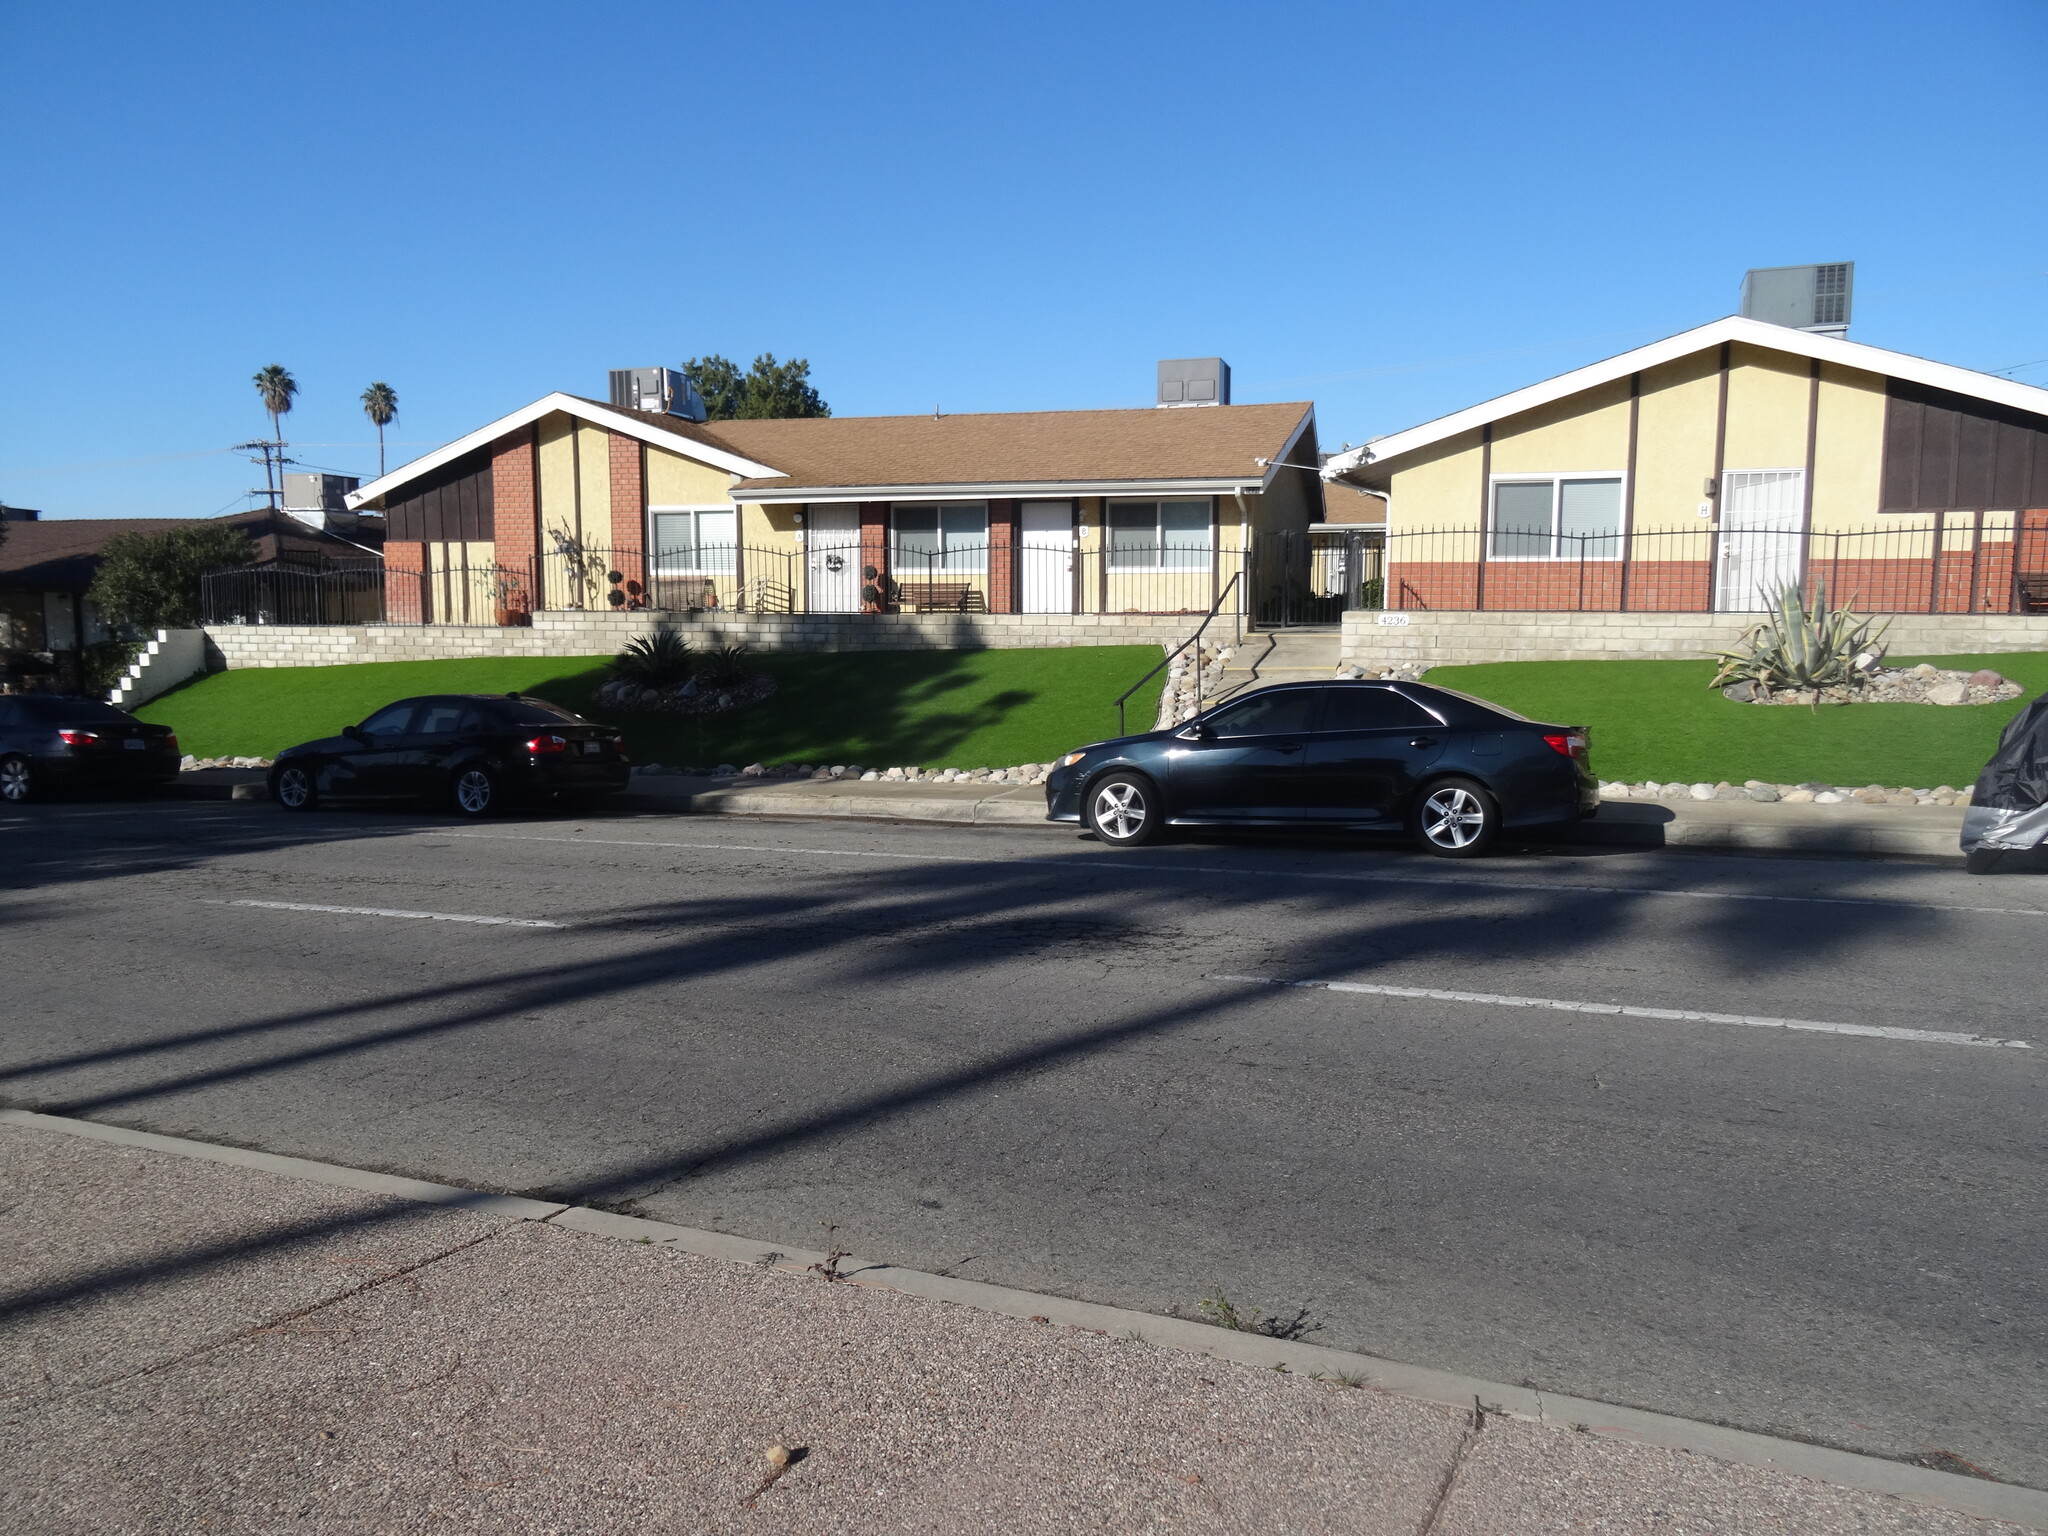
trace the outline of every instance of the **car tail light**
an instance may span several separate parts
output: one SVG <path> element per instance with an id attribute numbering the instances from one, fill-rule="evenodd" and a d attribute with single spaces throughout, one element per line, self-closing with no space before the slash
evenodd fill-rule
<path id="1" fill-rule="evenodd" d="M 1583 760 L 1587 756 L 1588 738 L 1583 732 L 1545 734 L 1542 739 L 1553 750 L 1561 755 Z"/>
<path id="2" fill-rule="evenodd" d="M 525 751 L 535 755 L 552 754 L 566 752 L 569 744 L 566 738 L 557 734 L 544 734 L 528 740 L 525 744 Z"/>
<path id="3" fill-rule="evenodd" d="M 623 737 L 613 737 L 610 741 L 612 748 L 622 761 L 627 760 L 626 745 Z"/>
<path id="4" fill-rule="evenodd" d="M 174 731 L 164 739 L 164 744 L 167 749 L 173 752 L 178 751 L 179 746 L 178 739 Z"/>
<path id="5" fill-rule="evenodd" d="M 61 740 L 67 745 L 74 747 L 95 744 L 100 740 L 99 734 L 95 731 L 71 729 L 60 729 L 59 734 Z"/>

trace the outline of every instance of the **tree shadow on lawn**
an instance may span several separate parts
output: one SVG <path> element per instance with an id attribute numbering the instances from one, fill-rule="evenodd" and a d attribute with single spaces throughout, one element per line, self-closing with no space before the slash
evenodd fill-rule
<path id="1" fill-rule="evenodd" d="M 620 728 L 636 761 L 695 765 L 797 762 L 860 763 L 866 766 L 936 765 L 953 757 L 978 736 L 1016 722 L 1017 714 L 1045 698 L 1042 690 L 1004 686 L 967 660 L 987 653 L 917 652 L 900 654 L 832 653 L 761 657 L 760 669 L 777 677 L 777 691 L 767 699 L 728 714 L 686 717 L 599 705 L 594 694 L 604 674 L 580 674 L 536 685 L 531 691 Z M 1021 740 L 1033 730 L 1027 723 L 1017 730 Z M 977 697 L 980 687 L 997 689 Z"/>

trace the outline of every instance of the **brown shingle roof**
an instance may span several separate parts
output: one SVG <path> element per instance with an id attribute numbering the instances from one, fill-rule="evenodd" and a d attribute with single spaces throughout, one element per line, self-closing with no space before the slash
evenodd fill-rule
<path id="1" fill-rule="evenodd" d="M 97 572 L 100 553 L 108 541 L 123 533 L 158 534 L 205 519 L 170 518 L 70 519 L 7 522 L 5 542 L 0 542 L 0 586 L 10 590 L 84 592 Z M 373 559 L 374 551 L 360 549 L 284 515 L 261 510 L 230 515 L 220 520 L 242 528 L 249 534 L 257 560 L 285 558 L 316 561 L 322 556 Z"/>
<path id="2" fill-rule="evenodd" d="M 1266 470 L 1256 461 L 1276 458 L 1313 407 L 1298 402 L 1177 409 L 1134 409 L 915 416 L 722 421 L 703 425 L 636 411 L 680 437 L 717 446 L 785 471 L 786 478 L 742 479 L 737 489 L 799 499 L 803 491 L 990 485 L 1067 485 L 1209 480 L 1260 481 Z"/>

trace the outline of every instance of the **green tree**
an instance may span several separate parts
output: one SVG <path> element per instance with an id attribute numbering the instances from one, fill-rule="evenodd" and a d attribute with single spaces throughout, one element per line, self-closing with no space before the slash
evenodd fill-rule
<path id="1" fill-rule="evenodd" d="M 743 373 L 734 362 L 715 354 L 685 361 L 683 369 L 697 385 L 710 420 L 830 417 L 831 409 L 809 380 L 810 366 L 805 358 L 780 362 L 770 353 L 763 353 Z"/>
<path id="2" fill-rule="evenodd" d="M 377 429 L 379 453 L 379 478 L 385 474 L 385 429 L 396 417 L 398 406 L 398 395 L 386 382 L 378 381 L 369 386 L 362 394 L 361 399 L 365 413 Z"/>
<path id="3" fill-rule="evenodd" d="M 291 410 L 298 387 L 294 378 L 282 365 L 273 364 L 260 369 L 252 378 L 272 423 L 272 441 L 276 446 L 265 454 L 266 483 L 270 490 L 273 508 L 277 505 L 277 491 L 281 489 L 272 480 L 271 451 L 276 453 L 278 472 L 282 471 L 281 417 Z"/>
<path id="4" fill-rule="evenodd" d="M 249 564 L 255 553 L 243 528 L 220 522 L 202 522 L 154 535 L 128 533 L 115 536 L 103 547 L 98 570 L 87 596 L 108 619 L 146 632 L 159 628 L 181 628 L 194 626 L 200 618 L 200 578 L 209 572 Z"/>

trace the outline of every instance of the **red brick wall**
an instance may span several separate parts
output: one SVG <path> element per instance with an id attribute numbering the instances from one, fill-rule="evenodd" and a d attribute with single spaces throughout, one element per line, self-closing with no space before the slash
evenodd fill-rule
<path id="1" fill-rule="evenodd" d="M 413 541 L 386 542 L 383 547 L 384 564 L 385 617 L 388 623 L 424 623 L 432 618 L 424 573 L 426 569 L 425 543 Z"/>
<path id="2" fill-rule="evenodd" d="M 536 427 L 528 427 L 493 442 L 491 449 L 492 490 L 494 509 L 494 557 L 496 563 L 522 585 L 507 597 L 508 607 L 530 612 L 539 536 L 539 500 L 536 476 Z"/>
<path id="3" fill-rule="evenodd" d="M 863 588 L 872 583 L 886 593 L 889 573 L 888 504 L 883 502 L 860 503 L 861 580 Z M 882 612 L 887 603 L 875 604 L 863 602 L 862 612 Z M 879 574 L 871 579 L 865 574 L 870 567 Z"/>
<path id="4" fill-rule="evenodd" d="M 610 570 L 622 573 L 628 608 L 645 607 L 647 574 L 645 552 L 646 508 L 643 445 L 635 438 L 608 431 L 610 502 L 609 544 L 612 551 Z"/>
<path id="5" fill-rule="evenodd" d="M 993 500 L 989 502 L 988 605 L 992 613 L 1008 613 L 1016 611 L 1017 586 L 1015 556 L 1019 514 L 1016 500 Z"/>

